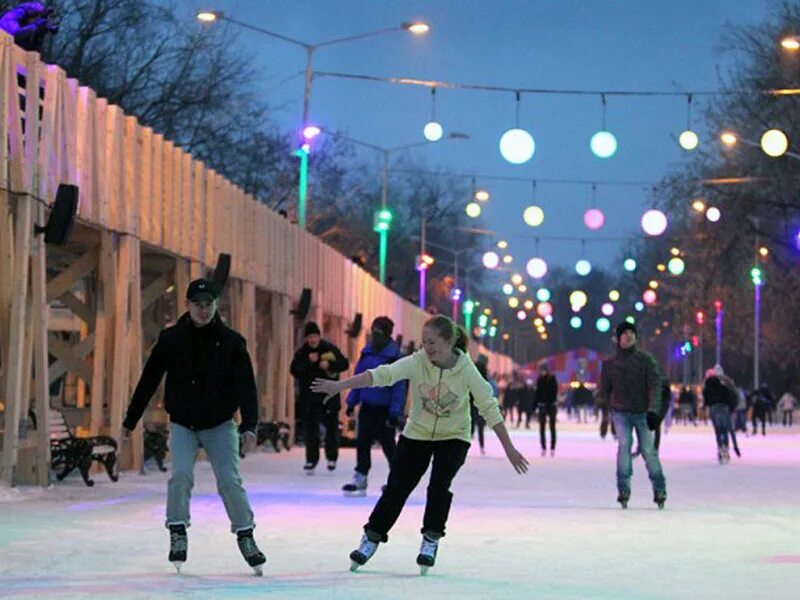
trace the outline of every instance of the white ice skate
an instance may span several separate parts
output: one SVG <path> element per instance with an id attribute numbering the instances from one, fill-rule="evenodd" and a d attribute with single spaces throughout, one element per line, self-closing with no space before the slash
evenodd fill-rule
<path id="1" fill-rule="evenodd" d="M 366 495 L 367 483 L 367 476 L 355 471 L 351 482 L 344 485 L 342 488 L 344 495 L 350 497 L 362 497 Z"/>
<path id="2" fill-rule="evenodd" d="M 362 566 L 373 556 L 377 549 L 379 541 L 372 541 L 365 532 L 362 536 L 359 547 L 350 554 L 351 564 L 350 571 L 354 572 L 361 566 Z"/>
<path id="3" fill-rule="evenodd" d="M 434 566 L 436 555 L 438 548 L 438 539 L 431 538 L 426 535 L 423 535 L 419 553 L 417 557 L 417 563 L 420 567 L 420 572 L 422 576 L 426 575 L 430 567 Z"/>

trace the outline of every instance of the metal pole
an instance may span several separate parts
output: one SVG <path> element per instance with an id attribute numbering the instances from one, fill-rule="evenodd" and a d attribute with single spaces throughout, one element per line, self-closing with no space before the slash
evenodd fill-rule
<path id="1" fill-rule="evenodd" d="M 385 285 L 386 267 L 387 239 L 388 232 L 382 229 L 379 233 L 379 279 L 381 284 Z"/>
<path id="2" fill-rule="evenodd" d="M 420 251 L 420 263 L 419 267 L 425 267 L 419 269 L 419 305 L 420 309 L 425 310 L 426 306 L 427 276 L 427 266 L 422 259 L 425 253 L 426 229 L 426 224 L 425 207 L 423 207 L 422 211 L 420 240 L 421 238 Z"/>
<path id="3" fill-rule="evenodd" d="M 306 48 L 307 55 L 306 60 L 304 95 L 303 104 L 302 127 L 307 126 L 309 117 L 311 87 L 313 74 L 312 67 L 313 53 L 316 47 L 308 46 Z"/>
<path id="4" fill-rule="evenodd" d="M 388 232 L 385 230 L 380 231 L 379 262 L 379 279 L 381 284 L 385 285 L 387 250 L 387 236 Z M 389 152 L 383 149 L 382 187 L 381 196 L 381 210 L 387 209 L 388 187 L 388 166 Z"/>
<path id="5" fill-rule="evenodd" d="M 723 316 L 723 308 L 718 308 L 715 319 L 716 333 L 716 348 L 715 365 L 721 365 L 722 330 Z"/>
<path id="6" fill-rule="evenodd" d="M 295 155 L 299 157 L 300 161 L 299 177 L 298 196 L 298 224 L 301 229 L 305 231 L 306 225 L 307 188 L 308 154 L 303 148 L 296 150 Z"/>
<path id="7" fill-rule="evenodd" d="M 454 322 L 458 324 L 459 320 L 458 315 L 458 311 L 459 303 L 456 296 L 453 294 L 451 299 L 452 301 L 452 317 Z M 458 252 L 454 252 L 454 276 L 453 293 L 458 287 Z"/>
<path id="8" fill-rule="evenodd" d="M 761 297 L 760 286 L 758 283 L 754 283 L 755 290 L 754 291 L 754 389 L 758 389 L 760 384 L 759 377 L 759 361 L 760 321 Z M 756 228 L 755 233 L 755 247 L 754 245 L 755 266 L 757 267 L 759 263 L 758 260 L 759 233 L 758 229 L 759 225 L 759 218 L 754 218 L 753 220 Z"/>
<path id="9" fill-rule="evenodd" d="M 704 379 L 703 349 L 703 341 L 702 324 L 698 334 L 698 351 L 699 373 L 699 382 L 702 383 Z"/>

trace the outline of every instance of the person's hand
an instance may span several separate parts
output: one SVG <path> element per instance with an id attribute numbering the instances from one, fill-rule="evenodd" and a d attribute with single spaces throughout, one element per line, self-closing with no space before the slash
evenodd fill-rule
<path id="1" fill-rule="evenodd" d="M 308 354 L 309 360 L 313 363 L 315 363 L 319 361 L 319 353 L 317 352 L 312 352 Z"/>
<path id="2" fill-rule="evenodd" d="M 655 431 L 659 427 L 660 421 L 658 416 L 655 412 L 648 411 L 646 415 L 647 426 L 651 431 Z"/>
<path id="3" fill-rule="evenodd" d="M 345 412 L 347 417 L 351 417 L 353 416 L 355 407 L 353 406 L 348 405 Z"/>
<path id="4" fill-rule="evenodd" d="M 242 448 L 244 453 L 252 453 L 256 451 L 257 447 L 257 437 L 255 433 L 249 430 L 241 433 L 240 436 L 240 444 Z"/>
<path id="5" fill-rule="evenodd" d="M 325 400 L 329 399 L 340 391 L 339 386 L 339 382 L 332 380 L 320 378 L 316 378 L 312 383 L 310 388 L 313 393 L 325 394 Z"/>
<path id="6" fill-rule="evenodd" d="M 319 362 L 319 367 L 323 370 L 327 371 L 328 370 L 330 365 L 329 361 L 325 360 L 323 360 Z"/>
<path id="7" fill-rule="evenodd" d="M 523 474 L 527 472 L 529 464 L 527 460 L 511 443 L 508 446 L 504 448 L 508 459 L 518 474 Z"/>

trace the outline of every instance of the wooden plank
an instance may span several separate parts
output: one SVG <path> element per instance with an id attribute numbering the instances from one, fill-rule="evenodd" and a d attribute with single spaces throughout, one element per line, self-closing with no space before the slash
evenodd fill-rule
<path id="1" fill-rule="evenodd" d="M 194 224 L 192 238 L 191 256 L 193 260 L 202 263 L 206 263 L 205 250 L 205 216 L 206 203 L 205 196 L 205 186 L 206 182 L 203 164 L 195 159 L 191 164 L 192 171 L 193 191 L 193 215 L 192 220 Z"/>
<path id="2" fill-rule="evenodd" d="M 109 341 L 113 320 L 112 313 L 114 302 L 113 288 L 115 279 L 114 248 L 113 235 L 108 231 L 102 231 L 101 236 L 101 243 L 99 251 L 99 267 L 97 271 L 95 331 L 94 350 L 92 360 L 90 431 L 90 435 L 99 435 L 100 430 L 104 423 L 103 412 L 103 406 L 110 388 L 106 382 L 106 373 L 107 351 L 110 345 Z"/>
<path id="3" fill-rule="evenodd" d="M 99 252 L 97 248 L 93 248 L 79 257 L 68 267 L 62 271 L 47 284 L 47 301 L 50 302 L 69 291 L 76 282 L 90 273 L 97 268 Z"/>
<path id="4" fill-rule="evenodd" d="M 196 225 L 194 218 L 194 191 L 192 161 L 191 155 L 182 151 L 180 156 L 181 186 L 181 191 L 179 200 L 181 217 L 180 228 L 180 253 L 187 258 L 194 259 L 193 248 Z"/>
<path id="5" fill-rule="evenodd" d="M 121 235 L 117 255 L 117 269 L 115 285 L 114 312 L 114 336 L 113 359 L 111 373 L 110 424 L 110 435 L 120 442 L 120 438 L 123 418 L 128 402 L 128 395 L 131 354 L 128 349 L 129 337 L 129 309 L 132 263 L 132 255 L 133 240 L 131 236 Z"/>
<path id="6" fill-rule="evenodd" d="M 141 304 L 142 310 L 145 310 L 151 306 L 164 292 L 174 281 L 174 271 L 171 271 L 164 273 L 151 283 L 150 283 L 146 289 L 141 292 Z"/>
<path id="7" fill-rule="evenodd" d="M 105 189 L 109 210 L 109 227 L 115 231 L 128 232 L 128 216 L 125 211 L 124 202 L 125 167 L 124 163 L 123 116 L 121 109 L 115 105 L 108 105 L 106 113 L 106 171 L 107 175 Z"/>
<path id="8" fill-rule="evenodd" d="M 163 177 L 164 165 L 164 156 L 165 144 L 163 135 L 159 134 L 153 134 L 152 179 L 152 197 L 150 211 L 150 227 L 152 243 L 159 246 L 163 246 L 164 204 L 164 181 Z"/>
<path id="9" fill-rule="evenodd" d="M 131 397 L 142 371 L 143 355 L 142 308 L 140 249 L 140 241 L 134 237 L 131 241 L 130 313 L 128 348 L 130 359 L 130 367 L 127 393 L 124 399 L 127 407 L 127 400 Z M 131 444 L 132 469 L 143 471 L 144 454 L 143 427 L 138 427 L 133 433 Z"/>
<path id="10" fill-rule="evenodd" d="M 124 180 L 122 206 L 127 216 L 126 231 L 135 236 L 140 236 L 140 216 L 141 212 L 140 199 L 142 195 L 142 131 L 137 122 L 137 118 L 130 116 L 124 117 L 123 159 Z"/>
<path id="11" fill-rule="evenodd" d="M 46 295 L 46 247 L 42 237 L 38 235 L 34 243 L 31 272 L 32 286 L 33 342 L 33 369 L 35 376 L 35 410 L 40 424 L 35 433 L 36 448 L 35 473 L 35 484 L 42 486 L 49 486 L 50 445 L 49 440 L 49 428 L 43 425 L 50 422 L 49 391 L 47 375 L 48 371 L 48 321 L 49 310 Z M 37 205 L 37 219 L 44 219 L 43 206 Z"/>
<path id="12" fill-rule="evenodd" d="M 138 201 L 139 223 L 139 239 L 155 244 L 159 243 L 152 238 L 152 212 L 154 205 L 154 189 L 155 183 L 153 179 L 153 153 L 154 145 L 152 128 L 144 126 L 141 130 L 141 162 L 139 176 L 140 180 Z"/>
<path id="13" fill-rule="evenodd" d="M 92 378 L 92 374 L 91 370 L 84 360 L 84 357 L 75 352 L 73 347 L 66 343 L 57 335 L 50 333 L 48 336 L 48 352 L 52 355 L 66 367 L 68 371 L 73 372 L 89 382 Z"/>
<path id="14" fill-rule="evenodd" d="M 96 331 L 90 333 L 77 344 L 71 347 L 71 351 L 72 355 L 80 359 L 85 360 L 87 356 L 91 353 L 94 348 L 96 336 Z M 48 367 L 47 378 L 48 384 L 51 384 L 63 375 L 69 371 L 68 366 L 61 361 L 57 361 Z M 92 381 L 94 377 L 94 370 L 92 369 L 93 378 L 86 381 Z"/>
<path id="15" fill-rule="evenodd" d="M 187 290 L 191 279 L 189 263 L 186 259 L 176 258 L 175 263 L 174 280 L 176 299 L 176 308 L 179 316 L 185 311 L 185 299 Z"/>
<path id="16" fill-rule="evenodd" d="M 76 164 L 77 174 L 76 180 L 80 190 L 79 203 L 80 201 L 79 215 L 90 222 L 99 223 L 99 217 L 96 211 L 97 205 L 94 168 L 94 163 L 96 115 L 96 93 L 90 88 L 82 86 L 78 89 L 77 104 Z"/>
<path id="17" fill-rule="evenodd" d="M 94 328 L 95 315 L 90 307 L 70 292 L 66 292 L 60 296 L 59 299 L 73 314 L 79 318 L 91 328 Z"/>
<path id="18" fill-rule="evenodd" d="M 107 148 L 108 143 L 107 120 L 108 101 L 103 98 L 96 98 L 94 104 L 94 123 L 93 127 L 94 137 L 91 144 L 91 170 L 93 177 L 92 189 L 94 190 L 94 198 L 95 204 L 94 211 L 97 218 L 97 223 L 111 229 L 111 203 L 108 195 Z"/>

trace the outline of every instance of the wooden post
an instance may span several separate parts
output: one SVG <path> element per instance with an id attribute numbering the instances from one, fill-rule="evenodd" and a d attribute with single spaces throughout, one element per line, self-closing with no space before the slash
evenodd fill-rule
<path id="1" fill-rule="evenodd" d="M 130 307 L 129 342 L 130 367 L 129 384 L 125 400 L 125 406 L 137 383 L 142 371 L 143 353 L 142 343 L 143 339 L 142 326 L 141 289 L 141 270 L 140 243 L 138 238 L 131 237 Z M 131 442 L 132 468 L 143 473 L 144 455 L 143 426 L 134 430 Z"/>
<path id="2" fill-rule="evenodd" d="M 31 312 L 33 316 L 33 365 L 35 376 L 35 409 L 38 420 L 35 438 L 36 446 L 34 483 L 46 487 L 49 483 L 49 467 L 51 458 L 50 453 L 49 424 L 48 345 L 47 341 L 49 309 L 46 294 L 46 248 L 43 236 L 36 236 L 33 246 L 33 253 L 31 270 L 32 288 Z M 40 204 L 36 210 L 38 222 L 44 221 L 44 208 Z"/>
<path id="3" fill-rule="evenodd" d="M 90 433 L 94 436 L 99 434 L 104 422 L 103 405 L 110 390 L 106 383 L 106 372 L 107 354 L 113 321 L 114 291 L 115 275 L 113 234 L 108 231 L 102 231 L 99 258 L 99 267 L 96 274 L 95 299 L 95 310 L 94 349 L 92 361 L 91 404 Z"/>
<path id="4" fill-rule="evenodd" d="M 110 423 L 110 435 L 119 441 L 124 413 L 127 406 L 129 383 L 131 354 L 128 347 L 129 305 L 131 281 L 131 269 L 132 237 L 127 235 L 121 235 L 119 242 L 115 301 L 114 308 L 114 336 L 113 369 L 111 376 Z"/>

